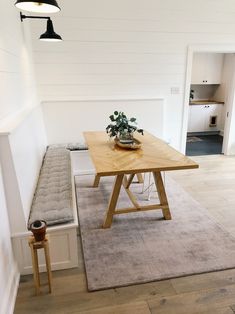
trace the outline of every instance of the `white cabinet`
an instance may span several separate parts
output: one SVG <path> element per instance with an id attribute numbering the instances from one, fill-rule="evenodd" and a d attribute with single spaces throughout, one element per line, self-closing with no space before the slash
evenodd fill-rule
<path id="1" fill-rule="evenodd" d="M 222 115 L 223 105 L 221 104 L 212 104 L 208 105 L 204 104 L 206 105 L 190 105 L 189 108 L 188 132 L 197 132 L 216 131 L 220 131 L 222 128 Z"/>
<path id="2" fill-rule="evenodd" d="M 205 119 L 204 115 L 205 115 L 204 105 L 193 105 L 189 106 L 189 115 L 188 128 L 188 132 L 199 132 L 204 131 L 205 125 Z"/>
<path id="3" fill-rule="evenodd" d="M 223 66 L 224 55 L 220 53 L 195 53 L 193 56 L 192 75 L 191 84 L 220 84 L 221 82 L 221 74 Z"/>
<path id="4" fill-rule="evenodd" d="M 221 121 L 223 105 L 221 104 L 214 104 L 210 105 L 205 105 L 204 111 L 205 113 L 205 126 L 204 130 L 207 131 L 220 131 L 221 129 Z"/>

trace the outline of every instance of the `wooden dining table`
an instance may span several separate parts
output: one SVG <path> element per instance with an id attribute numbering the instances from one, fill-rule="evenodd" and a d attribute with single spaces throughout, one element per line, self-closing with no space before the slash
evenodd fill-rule
<path id="1" fill-rule="evenodd" d="M 114 183 L 103 225 L 103 228 L 110 228 L 113 220 L 114 215 L 124 214 L 132 212 L 144 211 L 161 209 L 165 220 L 171 220 L 171 214 L 161 173 L 163 171 L 178 170 L 198 168 L 198 164 L 183 154 L 176 150 L 160 139 L 145 131 L 143 136 L 139 134 L 135 136 L 142 144 L 141 148 L 135 150 L 122 148 L 116 145 L 112 139 L 110 139 L 106 132 L 100 131 L 98 132 L 93 131 L 84 133 L 85 140 L 88 146 L 88 150 L 94 165 L 96 172 L 93 186 L 98 188 L 100 178 L 104 176 L 115 176 Z M 139 179 L 142 173 L 152 173 L 156 187 L 159 200 L 159 204 L 142 205 L 137 202 L 135 195 L 131 192 L 130 187 L 135 175 L 138 175 Z M 122 185 L 134 206 L 125 208 L 116 208 L 119 195 Z"/>

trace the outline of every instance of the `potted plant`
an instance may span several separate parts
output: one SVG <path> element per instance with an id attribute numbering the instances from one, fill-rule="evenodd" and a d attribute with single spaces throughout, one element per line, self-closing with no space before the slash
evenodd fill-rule
<path id="1" fill-rule="evenodd" d="M 190 92 L 190 100 L 191 102 L 194 98 L 194 90 L 191 89 Z"/>
<path id="2" fill-rule="evenodd" d="M 36 241 L 43 241 L 45 238 L 46 231 L 47 225 L 46 221 L 42 220 L 37 220 L 30 224 L 29 230 L 31 230 L 33 234 Z"/>
<path id="3" fill-rule="evenodd" d="M 106 131 L 109 135 L 111 137 L 116 137 L 121 142 L 119 143 L 128 144 L 133 143 L 133 133 L 136 132 L 141 133 L 143 136 L 143 129 L 138 129 L 137 124 L 136 118 L 132 117 L 133 118 L 128 119 L 124 112 L 113 111 L 115 112 L 113 114 L 109 116 L 111 123 L 106 127 Z"/>

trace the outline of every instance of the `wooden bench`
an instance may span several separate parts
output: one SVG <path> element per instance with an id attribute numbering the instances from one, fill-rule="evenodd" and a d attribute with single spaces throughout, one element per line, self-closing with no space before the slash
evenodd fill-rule
<path id="1" fill-rule="evenodd" d="M 74 177 L 71 166 L 70 157 L 70 153 L 65 146 L 53 146 L 47 149 L 42 165 L 31 209 L 28 225 L 33 221 L 40 219 L 47 221 L 48 226 L 47 233 L 49 235 L 50 245 L 52 270 L 56 270 L 76 267 L 78 263 L 77 235 L 78 231 L 78 223 Z M 14 251 L 18 264 L 19 269 L 21 274 L 28 274 L 32 273 L 32 262 L 28 245 L 28 239 L 31 234 L 30 230 L 12 235 L 12 240 Z M 41 272 L 46 270 L 44 259 L 39 253 L 39 266 Z"/>

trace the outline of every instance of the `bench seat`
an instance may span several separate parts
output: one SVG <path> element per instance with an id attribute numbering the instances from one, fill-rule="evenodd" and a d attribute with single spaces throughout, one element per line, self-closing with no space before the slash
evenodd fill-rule
<path id="1" fill-rule="evenodd" d="M 57 270 L 78 267 L 78 245 L 77 241 L 78 231 L 78 223 L 75 188 L 74 177 L 73 170 L 71 166 L 71 150 L 87 150 L 86 146 L 69 145 L 53 145 L 49 146 L 45 154 L 32 204 L 28 222 L 28 228 L 30 223 L 38 219 L 46 220 L 48 225 L 47 232 L 50 243 L 50 250 L 52 270 Z M 23 232 L 12 234 L 12 241 L 14 252 L 21 275 L 32 274 L 32 262 L 30 252 L 28 245 L 28 237 L 33 234 L 27 229 Z M 39 265 L 40 271 L 45 271 L 45 265 L 44 258 L 39 251 Z"/>
<path id="2" fill-rule="evenodd" d="M 53 148 L 49 147 L 45 155 L 33 200 L 29 220 L 29 225 L 36 220 L 45 220 L 48 226 L 72 222 L 74 221 L 72 203 L 71 169 L 70 152 L 65 148 L 61 147 Z"/>

